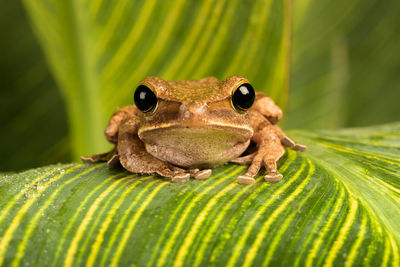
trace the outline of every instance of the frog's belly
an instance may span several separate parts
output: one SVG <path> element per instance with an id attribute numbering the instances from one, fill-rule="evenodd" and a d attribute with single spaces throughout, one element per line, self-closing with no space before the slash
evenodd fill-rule
<path id="1" fill-rule="evenodd" d="M 175 165 L 188 168 L 209 168 L 224 164 L 230 160 L 239 156 L 244 152 L 249 145 L 250 139 L 242 135 L 233 132 L 229 132 L 216 128 L 190 128 L 184 129 L 172 129 L 164 131 L 162 135 L 149 133 L 142 137 L 147 151 L 152 155 L 160 160 L 169 162 Z"/>

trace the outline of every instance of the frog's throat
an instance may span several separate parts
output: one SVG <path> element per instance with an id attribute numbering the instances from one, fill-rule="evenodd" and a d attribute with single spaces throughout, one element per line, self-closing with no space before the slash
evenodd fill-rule
<path id="1" fill-rule="evenodd" d="M 174 165 L 190 169 L 195 168 L 205 169 L 208 168 L 212 168 L 223 165 L 231 160 L 240 156 L 248 147 L 251 141 L 249 140 L 243 143 L 239 143 L 225 150 L 211 149 L 205 150 L 200 146 L 195 149 L 188 150 L 176 148 L 172 148 L 167 146 L 161 146 L 155 145 L 145 144 L 146 150 L 148 153 L 162 161 L 168 162 Z"/>
<path id="2" fill-rule="evenodd" d="M 178 166 L 189 168 L 208 168 L 222 165 L 230 160 L 239 156 L 248 148 L 253 131 L 246 128 L 239 128 L 235 126 L 230 129 L 221 126 L 215 127 L 209 126 L 207 127 L 175 127 L 155 128 L 154 130 L 145 132 L 139 136 L 145 145 L 147 152 L 159 159 Z"/>

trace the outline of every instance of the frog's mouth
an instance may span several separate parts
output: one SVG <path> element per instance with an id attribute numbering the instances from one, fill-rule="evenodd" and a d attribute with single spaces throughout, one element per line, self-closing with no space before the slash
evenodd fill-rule
<path id="1" fill-rule="evenodd" d="M 219 129 L 223 131 L 235 133 L 238 135 L 241 135 L 248 139 L 253 135 L 253 129 L 248 125 L 236 125 L 225 123 L 218 122 L 214 123 L 207 122 L 207 123 L 200 122 L 198 123 L 189 122 L 185 123 L 180 122 L 175 124 L 167 123 L 162 123 L 144 127 L 140 128 L 138 134 L 141 139 L 148 133 L 152 133 L 153 131 L 158 134 L 162 132 L 177 129 L 181 130 L 188 128 L 193 129 L 193 133 L 194 132 L 204 129 Z"/>
<path id="2" fill-rule="evenodd" d="M 173 126 L 169 125 L 168 127 L 156 127 L 139 132 L 139 137 L 144 143 L 147 151 L 155 157 L 176 165 L 190 168 L 195 167 L 205 168 L 221 165 L 242 154 L 248 146 L 253 132 L 250 128 L 225 125 L 209 125 L 205 127 L 197 127 Z"/>

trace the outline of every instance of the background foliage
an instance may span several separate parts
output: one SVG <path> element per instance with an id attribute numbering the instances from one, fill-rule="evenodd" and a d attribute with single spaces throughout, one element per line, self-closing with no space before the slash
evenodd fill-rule
<path id="1" fill-rule="evenodd" d="M 0 47 L 1 51 L 0 56 L 0 116 L 1 134 L 0 149 L 1 153 L 0 160 L 0 170 L 16 170 L 67 159 L 69 154 L 68 133 L 65 106 L 59 90 L 54 82 L 42 52 L 34 35 L 20 1 L 0 1 L 0 28 L 1 38 Z"/>
<path id="2" fill-rule="evenodd" d="M 294 33 L 293 44 L 292 71 L 289 109 L 286 117 L 288 126 L 299 128 L 331 128 L 368 125 L 400 120 L 400 106 L 397 101 L 400 97 L 400 77 L 398 73 L 400 66 L 400 54 L 397 46 L 400 41 L 400 21 L 398 17 L 400 10 L 400 2 L 395 0 L 378 1 L 374 0 L 358 0 L 349 2 L 345 0 L 332 1 L 326 0 L 307 0 L 305 1 L 294 1 Z"/>
<path id="3" fill-rule="evenodd" d="M 107 148 L 102 132 L 107 119 L 116 106 L 130 103 L 133 88 L 146 75 L 157 75 L 169 79 L 193 79 L 211 75 L 221 78 L 233 74 L 246 75 L 258 89 L 268 93 L 282 106 L 287 107 L 285 127 L 322 128 L 371 124 L 398 119 L 399 77 L 397 73 L 400 60 L 397 46 L 399 37 L 398 4 L 394 1 L 327 1 L 311 0 L 294 2 L 277 0 L 243 1 L 206 0 L 202 1 L 113 1 L 25 0 L 24 4 L 44 53 L 38 47 L 20 2 L 1 2 L 2 51 L 1 60 L 2 74 L 1 78 L 2 170 L 13 170 L 68 158 L 69 152 L 74 156 L 102 151 Z M 398 226 L 400 201 L 400 125 L 395 123 L 378 127 L 345 130 L 291 131 L 290 135 L 310 147 L 305 154 L 288 151 L 279 163 L 284 179 L 276 184 L 258 182 L 249 186 L 238 185 L 233 180 L 246 169 L 233 164 L 214 169 L 212 177 L 205 181 L 191 181 L 183 185 L 170 183 L 153 176 L 146 177 L 108 169 L 105 165 L 68 164 L 44 167 L 15 174 L 1 172 L 0 180 L 0 265 L 80 265 L 151 263 L 157 264 L 274 265 L 282 264 L 309 265 L 400 265 L 400 230 Z M 292 64 L 290 98 L 286 106 L 290 62 Z M 294 11 L 293 52 L 290 56 L 292 17 Z"/>
<path id="4" fill-rule="evenodd" d="M 257 88 L 263 88 L 275 98 L 280 105 L 285 103 L 289 65 L 290 26 L 289 1 L 261 1 L 255 2 L 229 1 L 120 1 L 114 4 L 100 1 L 34 1 L 26 0 L 25 4 L 40 42 L 43 47 L 55 78 L 61 88 L 66 101 L 74 156 L 101 152 L 110 147 L 105 140 L 103 131 L 107 121 L 118 105 L 125 105 L 132 102 L 132 91 L 145 76 L 160 76 L 166 79 L 194 79 L 212 75 L 222 78 L 237 73 L 247 76 Z M 240 11 L 244 15 L 237 17 L 232 15 Z"/>
<path id="5" fill-rule="evenodd" d="M 319 128 L 364 125 L 368 125 L 396 120 L 400 111 L 400 107 L 397 103 L 400 93 L 400 76 L 396 74 L 400 64 L 400 54 L 396 52 L 399 41 L 400 21 L 396 18 L 400 9 L 399 2 L 394 0 L 380 1 L 376 0 L 354 1 L 350 4 L 346 0 L 328 1 L 307 0 L 293 2 L 294 25 L 292 59 L 292 73 L 289 100 L 283 126 L 287 128 Z M 70 141 L 64 102 L 51 76 L 26 15 L 20 1 L 2 1 L 0 5 L 1 33 L 2 37 L 1 50 L 7 52 L 0 54 L 1 80 L 1 105 L 0 122 L 2 126 L 1 143 L 0 170 L 15 170 L 68 159 L 73 147 L 76 155 L 86 149 L 81 145 Z M 172 45 L 166 40 L 169 45 L 166 52 L 150 43 L 160 36 L 144 27 L 146 38 L 137 37 L 133 41 L 138 45 L 156 52 L 151 59 L 154 63 L 151 67 L 153 73 L 137 72 L 138 64 L 143 64 L 145 69 L 151 69 L 141 61 L 142 57 L 131 59 L 126 69 L 136 73 L 132 79 L 132 86 L 146 74 L 162 75 L 167 78 L 180 79 L 185 77 L 196 78 L 211 74 L 222 77 L 228 74 L 232 67 L 215 65 L 217 69 L 207 67 L 207 61 L 197 59 L 198 63 L 187 63 L 192 67 L 176 72 L 192 50 L 186 48 L 179 59 L 171 62 L 171 57 L 177 53 L 177 43 Z M 98 136 L 97 142 L 103 142 L 100 130 L 117 103 L 121 105 L 131 102 L 131 89 L 128 85 L 124 95 L 104 106 L 103 114 L 95 113 L 101 120 L 96 127 L 89 126 Z M 201 10 L 212 17 L 217 18 L 214 23 L 221 23 L 222 17 L 218 6 L 231 7 L 228 13 L 245 21 L 250 21 L 246 14 L 236 15 L 241 7 L 223 1 L 219 6 L 211 5 Z M 189 47 L 209 45 L 211 30 L 200 24 L 184 45 Z M 109 32 L 116 31 L 115 35 L 107 34 L 116 40 L 127 32 L 121 31 L 121 24 L 111 22 Z M 100 14 L 96 23 L 103 23 L 112 16 L 112 11 Z M 231 41 L 236 44 L 243 38 L 239 28 Z M 254 80 L 255 71 L 251 67 L 248 72 L 237 69 L 241 74 L 249 76 Z M 121 90 L 120 86 L 107 84 L 108 91 Z M 137 14 L 129 16 L 125 15 L 119 20 L 140 18 Z M 255 53 L 259 55 L 273 50 L 264 48 Z M 109 55 L 113 50 L 113 44 L 107 42 Z M 107 63 L 107 57 L 102 55 L 99 62 Z M 246 58 L 246 64 L 253 64 L 253 60 Z M 157 18 L 152 16 L 151 23 L 157 23 Z M 190 24 L 185 18 L 175 18 Z M 172 66 L 172 70 L 165 71 L 167 66 Z M 180 29 L 176 35 L 184 36 Z M 209 41 L 205 44 L 197 44 L 199 40 L 204 42 Z M 118 17 L 119 13 L 114 11 L 114 17 Z M 97 148 L 103 150 L 105 143 Z M 233 27 L 224 29 L 224 34 Z M 65 87 L 64 98 L 68 97 Z M 183 5 L 182 11 L 189 8 Z M 230 58 L 228 52 L 225 59 Z"/>

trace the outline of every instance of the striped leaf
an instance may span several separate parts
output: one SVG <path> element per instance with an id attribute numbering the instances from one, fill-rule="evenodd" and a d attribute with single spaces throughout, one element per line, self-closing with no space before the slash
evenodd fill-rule
<path id="1" fill-rule="evenodd" d="M 284 105 L 287 95 L 289 56 L 291 25 L 291 0 L 259 0 L 255 1 L 227 0 L 167 0 L 122 0 L 118 1 L 84 0 L 23 0 L 55 77 L 65 96 L 71 128 L 71 137 L 75 156 L 84 155 L 104 151 L 107 147 L 102 133 L 107 120 L 116 107 L 131 103 L 133 91 L 140 80 L 149 75 L 162 77 L 170 80 L 196 79 L 208 76 L 216 76 L 221 79 L 233 74 L 245 76 L 250 79 L 257 89 L 269 93 L 280 105 Z"/>
<path id="2" fill-rule="evenodd" d="M 245 171 L 244 167 L 229 165 L 215 169 L 212 176 L 206 181 L 191 181 L 185 184 L 174 184 L 153 176 L 140 176 L 117 170 L 110 170 L 103 164 L 92 165 L 72 164 L 51 166 L 15 174 L 0 175 L 0 265 L 15 266 L 23 265 L 50 266 L 115 266 L 119 265 L 160 266 L 172 265 L 177 266 L 231 266 L 235 265 L 254 266 L 339 266 L 343 265 L 390 266 L 400 266 L 400 123 L 372 128 L 316 132 L 290 132 L 293 136 L 310 147 L 306 154 L 289 151 L 279 163 L 279 169 L 285 178 L 276 184 L 265 183 L 260 176 L 256 184 L 248 186 L 237 184 L 234 178 Z"/>

